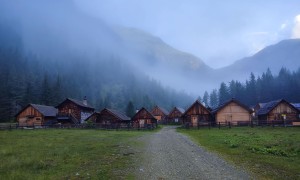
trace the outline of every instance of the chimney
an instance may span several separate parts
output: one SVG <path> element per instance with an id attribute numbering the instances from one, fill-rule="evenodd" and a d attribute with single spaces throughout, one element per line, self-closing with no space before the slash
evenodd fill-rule
<path id="1" fill-rule="evenodd" d="M 83 103 L 86 107 L 87 105 L 87 98 L 88 97 L 84 96 Z"/>

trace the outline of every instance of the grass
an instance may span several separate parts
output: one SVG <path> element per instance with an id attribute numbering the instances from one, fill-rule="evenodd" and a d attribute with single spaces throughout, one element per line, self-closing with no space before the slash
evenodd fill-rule
<path id="1" fill-rule="evenodd" d="M 239 166 L 248 169 L 256 177 L 260 179 L 300 179 L 300 127 L 290 127 L 286 128 L 280 127 L 271 128 L 273 127 L 263 128 L 236 127 L 229 129 L 226 128 L 222 129 L 199 129 L 201 130 L 192 129 L 194 130 L 178 129 L 179 132 L 189 135 L 192 139 L 207 149 L 216 152 L 228 160 Z"/>
<path id="2" fill-rule="evenodd" d="M 142 145 L 141 142 L 136 141 L 136 138 L 148 132 L 142 131 L 113 131 L 91 130 L 44 129 L 42 130 L 24 130 L 0 131 L 0 179 L 91 179 L 131 179 L 135 176 L 130 169 L 133 165 L 134 149 Z"/>

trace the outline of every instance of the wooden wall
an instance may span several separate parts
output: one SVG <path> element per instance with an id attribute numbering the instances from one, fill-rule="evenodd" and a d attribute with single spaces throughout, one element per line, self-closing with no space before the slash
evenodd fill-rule
<path id="1" fill-rule="evenodd" d="M 198 126 L 198 123 L 201 122 L 207 122 L 211 121 L 211 114 L 204 106 L 199 103 L 194 103 L 192 107 L 188 109 L 186 113 L 183 115 L 183 119 L 184 123 L 190 123 L 190 125 L 194 127 Z"/>
<path id="2" fill-rule="evenodd" d="M 181 117 L 183 113 L 181 112 L 176 108 L 174 108 L 170 113 L 168 116 L 168 123 L 182 123 L 182 117 Z M 177 118 L 178 122 L 175 121 Z"/>
<path id="3" fill-rule="evenodd" d="M 23 110 L 17 117 L 17 120 L 20 126 L 30 126 L 39 125 L 43 125 L 44 121 L 44 119 L 43 115 L 31 106 L 29 106 Z"/>
<path id="4" fill-rule="evenodd" d="M 237 124 L 238 121 L 247 122 L 251 121 L 251 114 L 249 111 L 238 104 L 234 102 L 232 102 L 230 103 L 217 112 L 215 117 L 216 123 L 223 123 L 230 122 L 234 124 Z"/>
<path id="5" fill-rule="evenodd" d="M 165 120 L 167 116 L 167 115 L 163 113 L 159 107 L 154 107 L 154 108 L 151 112 L 158 121 Z"/>
<path id="6" fill-rule="evenodd" d="M 133 126 L 136 128 L 140 127 L 142 128 L 146 126 L 148 124 L 154 124 L 156 123 L 156 119 L 153 119 L 153 116 L 148 112 L 144 109 L 142 109 L 133 117 L 132 121 L 133 119 Z"/>
<path id="7" fill-rule="evenodd" d="M 299 120 L 299 115 L 297 111 L 288 104 L 284 102 L 282 102 L 279 104 L 268 114 L 267 119 L 268 121 L 273 120 L 283 120 L 283 114 L 286 115 L 286 120 L 290 120 L 294 121 Z"/>

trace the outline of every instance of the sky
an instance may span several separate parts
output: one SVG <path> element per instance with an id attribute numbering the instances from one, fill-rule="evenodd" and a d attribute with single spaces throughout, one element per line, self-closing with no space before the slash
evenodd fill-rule
<path id="1" fill-rule="evenodd" d="M 164 41 L 175 48 L 195 55 L 202 59 L 205 63 L 214 68 L 220 68 L 231 64 L 235 61 L 244 57 L 252 55 L 268 45 L 274 44 L 284 39 L 296 38 L 300 38 L 300 0 L 228 0 L 224 1 L 218 0 L 75 0 L 76 4 L 84 11 L 92 15 L 100 18 L 111 24 L 137 28 L 141 29 L 161 38 Z"/>

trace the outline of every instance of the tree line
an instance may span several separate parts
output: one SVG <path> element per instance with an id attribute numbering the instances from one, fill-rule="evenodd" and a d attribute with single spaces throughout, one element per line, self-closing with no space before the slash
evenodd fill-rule
<path id="1" fill-rule="evenodd" d="M 23 107 L 30 103 L 41 104 L 55 106 L 68 97 L 82 100 L 84 96 L 87 96 L 89 104 L 96 108 L 97 111 L 105 107 L 129 112 L 130 117 L 137 108 L 144 107 L 150 109 L 155 105 L 160 105 L 169 108 L 176 106 L 185 106 L 191 102 L 192 98 L 184 92 L 179 92 L 163 86 L 157 81 L 152 79 L 125 63 L 121 59 L 110 54 L 102 54 L 96 59 L 89 59 L 86 55 L 71 54 L 63 59 L 50 59 L 46 57 L 40 57 L 34 54 L 22 52 L 20 48 L 0 48 L 0 122 L 13 121 L 16 113 Z"/>
<path id="2" fill-rule="evenodd" d="M 260 76 L 256 76 L 251 72 L 249 79 L 242 83 L 238 81 L 233 80 L 227 83 L 223 82 L 220 84 L 219 89 L 214 89 L 209 93 L 206 91 L 201 99 L 204 104 L 212 108 L 215 108 L 220 105 L 232 98 L 235 98 L 247 105 L 252 106 L 260 102 L 268 102 L 274 100 L 281 99 L 285 99 L 290 102 L 300 102 L 300 68 L 296 71 L 292 72 L 287 69 L 283 67 L 276 76 L 273 75 L 270 69 L 269 69 Z"/>

